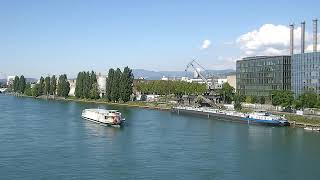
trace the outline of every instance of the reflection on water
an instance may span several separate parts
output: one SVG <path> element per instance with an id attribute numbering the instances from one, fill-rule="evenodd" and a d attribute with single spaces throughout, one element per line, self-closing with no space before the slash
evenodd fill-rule
<path id="1" fill-rule="evenodd" d="M 255 141 L 265 137 L 270 137 L 272 136 L 272 132 L 275 127 L 269 127 L 254 125 L 248 125 L 248 136 L 249 140 L 251 140 Z"/>
<path id="2" fill-rule="evenodd" d="M 101 124 L 86 120 L 83 119 L 83 123 L 85 128 L 86 129 L 88 134 L 95 136 L 106 137 L 108 139 L 112 140 L 124 127 L 121 128 L 113 127 L 106 126 Z"/>

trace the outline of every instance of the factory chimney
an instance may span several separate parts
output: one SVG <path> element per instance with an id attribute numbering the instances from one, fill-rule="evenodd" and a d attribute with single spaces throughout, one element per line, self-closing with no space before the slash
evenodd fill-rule
<path id="1" fill-rule="evenodd" d="M 303 54 L 305 50 L 305 21 L 301 22 L 301 53 Z"/>
<path id="2" fill-rule="evenodd" d="M 293 56 L 294 52 L 294 24 L 290 24 L 290 46 L 289 44 L 290 48 L 290 56 Z"/>
<path id="3" fill-rule="evenodd" d="M 317 24 L 318 20 L 316 19 L 314 19 L 313 22 L 313 52 L 317 52 Z"/>

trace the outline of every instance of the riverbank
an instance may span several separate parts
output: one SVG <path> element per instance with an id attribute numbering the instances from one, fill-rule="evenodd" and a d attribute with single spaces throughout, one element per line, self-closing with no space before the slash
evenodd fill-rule
<path id="1" fill-rule="evenodd" d="M 124 103 L 120 103 L 108 102 L 103 99 L 94 100 L 90 99 L 80 99 L 73 97 L 64 98 L 58 97 L 52 97 L 42 96 L 36 97 L 18 94 L 8 93 L 6 94 L 22 97 L 26 97 L 40 99 L 47 99 L 64 101 L 68 101 L 86 103 L 104 104 L 106 105 L 125 106 L 130 107 L 141 108 L 158 110 L 165 111 L 171 111 L 173 107 L 174 106 L 167 103 L 151 102 L 132 101 Z M 290 113 L 278 112 L 271 112 L 278 115 L 285 115 L 288 120 L 293 127 L 299 127 L 301 128 L 309 126 L 314 127 L 320 127 L 320 117 L 307 116 L 307 115 L 303 116 Z"/>
<path id="2" fill-rule="evenodd" d="M 87 99 L 80 99 L 72 97 L 69 97 L 61 100 L 77 102 L 91 103 L 102 104 L 120 106 L 135 107 L 140 108 L 153 109 L 157 110 L 168 111 L 172 109 L 172 108 L 173 107 L 166 103 L 145 102 L 136 101 L 132 101 L 124 103 L 122 103 L 108 102 L 102 99 L 95 100 Z"/>
<path id="3" fill-rule="evenodd" d="M 21 94 L 13 93 L 7 93 L 7 95 L 11 95 L 21 97 L 25 97 L 37 99 L 51 100 L 68 101 L 76 102 L 87 103 L 103 104 L 108 105 L 123 106 L 140 108 L 151 109 L 165 111 L 169 111 L 172 109 L 172 105 L 168 104 L 169 103 L 149 102 L 133 101 L 122 103 L 108 102 L 103 99 L 91 100 L 93 99 L 81 99 L 74 97 L 62 98 L 64 97 L 45 96 L 41 96 L 37 97 L 29 96 Z"/>

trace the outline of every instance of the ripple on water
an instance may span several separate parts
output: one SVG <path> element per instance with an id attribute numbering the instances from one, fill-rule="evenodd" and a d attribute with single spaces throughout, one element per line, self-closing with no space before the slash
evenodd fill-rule
<path id="1" fill-rule="evenodd" d="M 70 102 L 39 100 L 0 95 L 0 169 L 1 179 L 97 179 L 211 179 L 313 179 L 320 175 L 315 165 L 320 159 L 318 155 L 320 151 L 319 134 L 313 133 L 307 133 L 300 129 L 282 128 L 274 128 L 218 121 L 172 114 L 167 112 L 143 109 Z M 125 128 L 114 128 L 106 127 L 84 120 L 80 118 L 81 111 L 86 108 L 98 108 L 120 109 L 127 121 Z"/>

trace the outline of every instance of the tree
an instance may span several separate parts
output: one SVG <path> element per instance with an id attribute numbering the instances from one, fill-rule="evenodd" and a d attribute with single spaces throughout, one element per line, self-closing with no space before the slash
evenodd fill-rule
<path id="1" fill-rule="evenodd" d="M 18 76 L 15 76 L 13 83 L 13 90 L 14 92 L 18 92 L 19 90 L 19 81 L 20 83 L 19 78 Z"/>
<path id="2" fill-rule="evenodd" d="M 78 73 L 76 82 L 75 95 L 78 98 L 92 98 L 91 93 L 97 90 L 94 88 L 98 88 L 97 79 L 96 73 L 94 71 L 88 72 L 83 71 Z M 96 83 L 97 87 L 92 86 Z M 94 97 L 95 99 L 97 98 L 95 97 Z"/>
<path id="3" fill-rule="evenodd" d="M 317 103 L 315 107 L 320 109 L 320 97 L 318 97 L 318 99 Z M 320 96 L 320 95 L 319 94 L 319 96 Z"/>
<path id="4" fill-rule="evenodd" d="M 91 71 L 90 78 L 90 82 L 89 80 L 90 85 L 90 89 L 92 89 L 93 86 L 96 82 L 97 84 L 97 77 L 95 72 L 93 71 Z"/>
<path id="5" fill-rule="evenodd" d="M 44 80 L 44 93 L 45 95 L 49 95 L 50 93 L 50 86 L 51 88 L 50 82 L 51 80 L 49 76 L 47 76 Z"/>
<path id="6" fill-rule="evenodd" d="M 83 98 L 89 98 L 90 88 L 90 73 L 88 72 L 84 72 L 83 83 L 83 88 L 82 92 L 83 94 Z"/>
<path id="7" fill-rule="evenodd" d="M 309 91 L 309 92 L 304 93 L 298 97 L 298 99 L 294 101 L 294 107 L 297 108 L 313 108 L 318 107 L 316 106 L 320 103 L 318 101 L 320 100 L 317 94 L 313 91 Z"/>
<path id="8" fill-rule="evenodd" d="M 111 83 L 112 83 L 111 88 L 111 99 L 114 103 L 115 102 L 119 101 L 120 97 L 120 84 L 122 72 L 121 71 L 119 68 L 117 68 L 114 74 L 114 76 Z"/>
<path id="9" fill-rule="evenodd" d="M 24 89 L 24 94 L 28 96 L 32 96 L 32 89 L 30 84 L 28 83 L 26 86 L 25 91 Z"/>
<path id="10" fill-rule="evenodd" d="M 196 83 L 195 88 L 195 94 L 198 95 L 203 95 L 207 90 L 207 88 L 205 84 L 200 84 Z"/>
<path id="11" fill-rule="evenodd" d="M 55 95 L 56 93 L 57 84 L 55 75 L 54 74 L 51 78 L 50 89 L 50 95 Z"/>
<path id="12" fill-rule="evenodd" d="M 178 97 L 183 97 L 181 96 L 185 94 L 188 95 L 200 95 L 204 94 L 207 90 L 207 88 L 205 84 L 192 83 L 181 81 L 167 81 L 158 80 L 154 81 L 140 82 L 135 83 L 135 88 L 143 94 L 153 94 L 166 95 L 173 94 L 177 96 Z"/>
<path id="13" fill-rule="evenodd" d="M 97 81 L 97 77 L 95 72 L 93 71 L 91 71 L 90 75 L 89 88 L 90 86 L 89 95 L 91 99 L 98 99 L 100 97 L 100 93 Z"/>
<path id="14" fill-rule="evenodd" d="M 220 96 L 222 96 L 224 104 L 225 103 L 230 104 L 232 102 L 234 89 L 231 85 L 230 87 L 230 84 L 226 82 L 226 84 L 225 82 L 222 86 L 222 90 L 221 88 L 219 91 Z"/>
<path id="15" fill-rule="evenodd" d="M 18 88 L 18 92 L 23 94 L 25 90 L 26 86 L 26 81 L 23 75 L 21 75 L 19 79 Z"/>
<path id="16" fill-rule="evenodd" d="M 242 109 L 242 104 L 241 104 L 243 97 L 240 96 L 242 95 L 235 95 L 234 98 L 234 109 L 238 111 Z"/>
<path id="17" fill-rule="evenodd" d="M 95 82 L 92 86 L 91 90 L 90 91 L 90 98 L 93 99 L 99 99 L 100 95 L 99 97 L 100 93 L 98 88 L 98 84 L 96 83 Z"/>
<path id="18" fill-rule="evenodd" d="M 246 102 L 246 97 L 247 96 L 243 95 L 238 94 L 239 101 L 242 102 Z"/>
<path id="19" fill-rule="evenodd" d="M 272 105 L 276 106 L 280 106 L 279 105 L 286 108 L 291 107 L 294 100 L 293 92 L 289 91 L 281 91 L 277 90 L 279 91 L 273 91 L 271 97 L 272 101 Z"/>
<path id="20" fill-rule="evenodd" d="M 64 96 L 65 98 L 68 97 L 70 90 L 70 84 L 67 80 L 67 76 L 65 74 L 66 81 L 65 82 L 63 94 L 63 98 Z"/>
<path id="21" fill-rule="evenodd" d="M 37 97 L 41 95 L 40 90 L 40 84 L 35 84 L 35 85 L 32 89 L 32 96 Z"/>
<path id="22" fill-rule="evenodd" d="M 256 96 L 252 96 L 251 103 L 254 104 L 258 102 L 258 97 Z"/>
<path id="23" fill-rule="evenodd" d="M 265 98 L 266 97 L 262 96 L 260 97 L 259 98 L 259 103 L 261 104 L 265 104 Z"/>
<path id="24" fill-rule="evenodd" d="M 79 72 L 77 76 L 76 82 L 75 95 L 77 98 L 82 98 L 83 96 L 83 72 Z"/>
<path id="25" fill-rule="evenodd" d="M 133 75 L 132 71 L 129 67 L 125 67 L 123 73 L 121 75 L 120 80 L 121 80 L 119 85 L 120 91 L 120 99 L 125 102 L 126 102 L 130 100 L 130 97 L 133 91 L 132 89 L 134 76 Z M 164 86 L 161 87 L 165 87 L 165 84 Z"/>
<path id="26" fill-rule="evenodd" d="M 45 87 L 44 80 L 44 79 L 41 75 L 39 84 L 40 86 L 39 87 L 39 91 L 40 95 L 43 95 L 44 93 L 44 85 Z"/>
<path id="27" fill-rule="evenodd" d="M 245 101 L 247 103 L 251 103 L 252 101 L 252 97 L 250 96 L 246 96 Z"/>
<path id="28" fill-rule="evenodd" d="M 65 74 L 61 75 L 59 77 L 57 89 L 57 95 L 61 97 L 68 97 L 68 96 L 70 89 L 70 85 L 67 79 L 67 75 Z"/>

